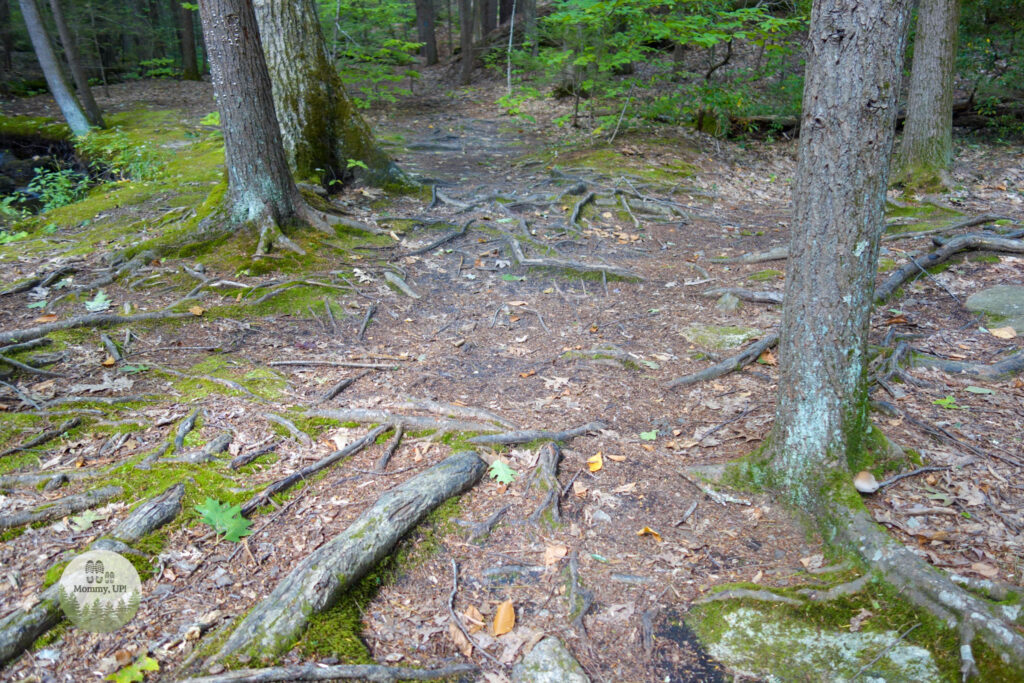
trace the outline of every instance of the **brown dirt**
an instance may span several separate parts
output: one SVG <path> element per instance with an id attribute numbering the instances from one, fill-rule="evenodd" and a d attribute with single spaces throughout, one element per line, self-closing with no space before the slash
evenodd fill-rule
<path id="1" fill-rule="evenodd" d="M 413 397 L 486 408 L 525 428 L 561 429 L 600 419 L 608 428 L 569 443 L 560 467 L 564 524 L 550 532 L 528 523 L 539 498 L 525 486 L 535 452 L 515 448 L 502 455 L 520 475 L 508 488 L 488 479 L 463 496 L 458 518 L 478 523 L 506 504 L 510 510 L 485 542 L 471 544 L 458 524 L 436 530 L 441 550 L 399 573 L 364 609 L 364 636 L 374 660 L 432 666 L 460 656 L 448 632 L 447 601 L 452 585 L 450 558 L 459 564 L 457 612 L 475 606 L 489 625 L 499 602 L 514 601 L 517 629 L 499 638 L 474 634 L 493 655 L 510 664 L 543 633 L 560 635 L 594 680 L 667 681 L 725 680 L 680 621 L 692 600 L 721 583 L 755 580 L 773 587 L 809 582 L 803 561 L 822 553 L 781 506 L 765 496 L 744 494 L 751 505 L 713 503 L 679 473 L 686 467 L 726 462 L 754 450 L 771 425 L 775 369 L 767 364 L 678 391 L 665 390 L 664 382 L 707 366 L 707 355 L 683 333 L 691 323 L 770 329 L 779 319 L 778 308 L 747 303 L 737 312 L 722 312 L 699 292 L 712 285 L 781 289 L 781 281 L 750 283 L 750 274 L 786 263 L 726 267 L 708 258 L 768 249 L 788 240 L 789 186 L 795 170 L 794 143 L 735 145 L 676 129 L 619 137 L 614 144 L 629 167 L 596 170 L 581 162 L 580 132 L 552 132 L 545 123 L 567 105 L 546 103 L 535 127 L 511 120 L 491 107 L 498 84 L 468 94 L 419 96 L 377 117 L 376 129 L 451 150 L 401 150 L 398 160 L 406 169 L 450 183 L 442 190 L 466 203 L 492 193 L 557 196 L 575 182 L 553 177 L 553 168 L 582 179 L 604 199 L 613 187 L 636 189 L 685 207 L 686 219 L 641 215 L 639 228 L 612 206 L 591 207 L 580 234 L 562 227 L 577 197 L 510 207 L 537 230 L 537 241 L 575 259 L 624 265 L 644 276 L 640 282 L 519 269 L 490 232 L 478 230 L 432 253 L 394 260 L 423 299 L 406 298 L 383 285 L 379 259 L 397 256 L 387 250 L 337 267 L 363 267 L 371 279 L 335 297 L 350 314 L 329 334 L 321 310 L 260 318 L 197 320 L 187 325 L 147 327 L 129 360 L 186 371 L 216 347 L 218 356 L 247 369 L 291 359 L 397 360 L 398 369 L 365 376 L 331 402 L 331 406 L 385 408 Z M 117 652 L 135 653 L 175 634 L 214 608 L 229 616 L 242 615 L 302 557 L 338 533 L 384 490 L 450 454 L 450 446 L 421 438 L 405 440 L 384 475 L 369 474 L 384 446 L 370 448 L 309 483 L 283 513 L 261 512 L 241 553 L 199 524 L 173 531 L 161 556 L 164 571 L 144 584 L 145 599 L 135 620 L 113 635 L 96 635 L 69 628 L 58 641 L 9 665 L 5 677 L 79 681 L 116 669 Z M 930 464 L 961 465 L 950 472 L 904 480 L 870 501 L 877 517 L 937 565 L 1020 583 L 1024 497 L 1017 467 L 934 440 L 911 423 L 878 415 L 878 426 Z M 963 298 L 992 283 L 1024 282 L 1023 259 L 1003 256 L 998 264 L 965 261 L 905 288 L 907 296 L 876 311 L 871 340 L 878 343 L 891 325 L 923 336 L 912 343 L 928 352 L 985 360 L 1021 344 L 979 331 L 980 323 L 941 287 Z M 981 450 L 1022 458 L 1024 391 L 1018 378 L 990 384 L 994 395 L 967 393 L 968 380 L 917 370 L 930 387 L 903 386 L 900 408 L 943 427 Z M 215 391 L 201 399 L 204 440 L 228 428 L 242 453 L 275 437 L 263 413 L 310 405 L 325 388 L 358 370 L 288 367 L 285 394 L 268 404 Z M 36 592 L 47 567 L 67 551 L 81 548 L 125 515 L 123 504 L 85 534 L 61 521 L 0 544 L 4 574 L 0 615 Z M 983 146 L 961 148 L 955 172 L 965 189 L 944 198 L 966 214 L 1001 213 L 1019 217 L 1024 183 L 1019 152 Z M 123 410 L 117 418 L 150 425 L 109 457 L 121 460 L 161 442 L 191 408 L 166 393 L 164 377 L 142 372 L 125 393 L 158 395 L 146 408 Z M 187 107 L 187 117 L 211 111 L 208 86 L 161 82 L 114 86 L 104 106 Z M 56 380 L 18 376 L 17 383 L 40 398 L 65 396 L 69 384 L 96 384 L 106 372 L 98 344 L 70 348 L 52 370 L 67 376 Z M 278 448 L 279 460 L 237 480 L 247 487 L 279 478 L 366 432 L 361 429 L 330 429 L 310 449 L 289 438 Z M 406 198 L 388 203 L 387 215 L 447 218 L 516 231 L 497 202 L 480 202 L 471 212 Z M 580 577 L 595 600 L 580 629 L 569 624 L 565 587 L 566 558 L 544 561 L 562 550 L 578 553 Z M 87 435 L 72 442 L 52 443 L 40 459 L 56 470 L 80 462 L 95 467 L 104 438 Z M 697 166 L 697 174 L 672 185 L 651 182 L 635 170 L 682 161 Z M 33 317 L 24 294 L 0 298 L 3 329 L 26 327 Z M 57 495 L 19 488 L 0 500 L 6 512 Z M 163 672 L 173 672 L 193 648 L 189 643 L 157 654 Z M 5 282 L 43 266 L 41 258 L 2 264 Z M 43 97 L 3 105 L 9 113 L 47 113 Z M 656 609 L 654 649 L 643 648 L 643 614 Z M 906 515 L 918 503 L 947 506 L 955 515 Z M 185 285 L 151 295 L 148 307 L 173 301 L 188 290 Z M 887 244 L 891 256 L 925 248 L 920 239 Z M 399 251 L 426 243 L 439 233 L 404 235 Z M 356 334 L 371 301 L 379 307 L 363 341 Z M 0 387 L 6 411 L 27 409 L 8 389 Z M 141 296 L 122 285 L 106 290 L 115 302 Z M 342 198 L 369 213 L 369 198 L 350 190 Z M 954 393 L 961 411 L 946 410 L 932 401 Z M 585 461 L 601 452 L 604 468 L 591 474 Z M 544 149 L 562 150 L 557 158 L 523 156 Z M 474 659 L 495 678 L 500 673 L 486 658 Z M 434 94 L 449 89 L 438 81 L 422 86 Z M 173 273 L 183 262 L 166 262 L 157 273 Z M 681 525 L 682 513 L 695 501 L 697 511 Z M 239 279 L 234 272 L 208 272 L 209 276 Z M 572 358 L 594 348 L 596 359 Z M 653 442 L 639 435 L 656 429 Z"/>

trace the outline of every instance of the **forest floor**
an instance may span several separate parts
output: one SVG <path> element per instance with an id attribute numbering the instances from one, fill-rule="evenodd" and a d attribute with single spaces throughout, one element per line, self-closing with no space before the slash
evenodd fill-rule
<path id="1" fill-rule="evenodd" d="M 780 306 L 745 302 L 732 311 L 702 293 L 716 286 L 781 291 L 786 261 L 747 265 L 714 261 L 787 244 L 796 143 L 725 142 L 674 127 L 619 135 L 610 143 L 549 126 L 570 104 L 551 100 L 534 106 L 535 124 L 510 118 L 493 105 L 500 84 L 457 92 L 439 80 L 416 86 L 422 92 L 370 118 L 403 169 L 436 184 L 444 199 L 431 208 L 430 196 L 388 197 L 371 188 L 347 189 L 332 200 L 351 215 L 393 231 L 387 238 L 292 233 L 310 256 L 281 253 L 254 262 L 255 236 L 242 233 L 195 255 L 161 258 L 101 288 L 113 311 L 159 311 L 204 282 L 238 283 L 204 288 L 191 318 L 57 332 L 49 348 L 20 351 L 15 358 L 44 366 L 50 377 L 14 368 L 0 386 L 0 451 L 77 417 L 82 423 L 54 440 L 0 457 L 0 517 L 112 480 L 126 492 L 85 519 L 77 514 L 6 535 L 0 547 L 0 615 L 32 604 L 50 567 L 112 528 L 134 503 L 187 479 L 186 511 L 155 538 L 157 552 L 136 619 L 110 635 L 62 627 L 0 673 L 7 680 L 95 681 L 150 651 L 169 680 L 196 646 L 188 628 L 216 609 L 221 620 L 244 614 L 301 559 L 341 531 L 382 493 L 466 445 L 463 434 L 408 433 L 382 473 L 374 469 L 389 440 L 383 439 L 256 511 L 251 535 L 238 545 L 211 533 L 193 508 L 208 496 L 234 503 L 369 432 L 370 425 L 308 417 L 308 409 L 368 409 L 427 415 L 427 399 L 479 416 L 484 410 L 521 429 L 563 430 L 599 420 L 604 425 L 566 442 L 559 470 L 562 524 L 548 527 L 530 522 L 540 497 L 527 486 L 538 454 L 529 444 L 481 454 L 504 461 L 519 475 L 508 485 L 486 478 L 403 542 L 401 558 L 309 634 L 282 662 L 355 660 L 430 667 L 461 659 L 468 646 L 451 635 L 448 602 L 456 562 L 455 611 L 479 622 L 472 659 L 496 682 L 544 635 L 558 635 L 594 681 L 719 681 L 737 675 L 702 648 L 686 619 L 693 601 L 726 584 L 749 582 L 777 588 L 823 584 L 824 547 L 764 493 L 741 491 L 716 502 L 703 491 L 701 467 L 725 463 L 754 451 L 771 426 L 776 375 L 772 352 L 743 371 L 673 390 L 665 383 L 708 366 L 778 326 Z M 1024 385 L 1018 377 L 986 382 L 926 369 L 909 369 L 919 382 L 872 395 L 898 406 L 901 416 L 875 413 L 876 425 L 924 464 L 949 468 L 902 480 L 867 499 L 875 518 L 937 566 L 968 575 L 1022 584 L 1024 548 Z M 200 204 L 220 171 L 109 187 L 45 217 L 57 231 L 0 247 L 0 274 L 7 285 L 68 265 L 72 289 L 106 274 L 111 253 L 155 236 Z M 1024 284 L 1024 257 L 973 253 L 907 286 L 872 316 L 872 343 L 881 344 L 890 330 L 913 335 L 913 347 L 944 358 L 989 362 L 1021 346 L 1021 337 L 1001 339 L 962 304 L 968 295 L 995 284 Z M 908 238 L 885 242 L 883 270 L 933 247 L 914 233 L 985 213 L 1024 218 L 1024 154 L 1014 146 L 959 144 L 955 193 L 912 201 L 893 195 L 893 212 Z M 158 81 L 112 86 L 99 103 L 120 122 L 155 121 L 154 150 L 169 159 L 212 142 L 200 119 L 214 108 L 209 85 Z M 45 288 L 0 296 L 0 329 L 9 331 L 84 314 L 97 291 Z M 133 464 L 172 437 L 197 407 L 200 415 L 183 446 L 194 450 L 228 432 L 231 458 L 274 445 L 273 451 L 234 471 L 223 456 L 200 466 L 158 461 L 148 472 Z M 881 598 L 870 596 L 867 608 L 840 615 L 841 626 L 899 630 Z M 524 267 L 507 246 L 515 238 L 527 257 L 569 259 L 595 268 Z M 18 483 L 15 473 L 69 473 L 70 482 L 55 491 Z M 52 104 L 40 97 L 1 104 L 6 115 L 54 115 Z M 515 629 L 491 636 L 496 608 L 509 599 L 515 607 Z M 466 522 L 481 522 L 507 507 L 488 536 L 471 540 Z M 567 596 L 575 583 L 593 596 L 580 620 Z M 471 220 L 464 235 L 423 254 L 409 255 Z M 365 651 L 344 625 L 353 613 L 361 622 Z M 384 273 L 399 274 L 417 299 L 390 287 Z M 943 677 L 956 668 L 956 652 L 939 653 Z M 346 377 L 356 380 L 330 401 L 321 394 Z M 107 333 L 124 359 L 114 359 L 100 336 Z M 635 279 L 601 273 L 610 266 L 634 272 Z M 293 433 L 269 415 L 284 416 L 303 433 Z M 570 214 L 592 192 L 575 225 Z M 887 474 L 915 467 L 900 461 Z"/>

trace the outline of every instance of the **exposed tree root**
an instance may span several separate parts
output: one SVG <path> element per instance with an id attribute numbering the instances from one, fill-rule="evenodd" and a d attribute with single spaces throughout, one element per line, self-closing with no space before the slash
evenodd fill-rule
<path id="1" fill-rule="evenodd" d="M 313 442 L 310 436 L 300 429 L 290 420 L 274 413 L 264 413 L 263 417 L 269 421 L 282 426 L 305 447 L 309 448 L 313 446 Z"/>
<path id="2" fill-rule="evenodd" d="M 274 246 L 280 246 L 302 256 L 306 255 L 306 251 L 284 234 L 276 221 L 268 211 L 257 221 L 256 226 L 258 230 L 257 245 L 254 256 L 259 257 L 267 255 Z"/>
<path id="3" fill-rule="evenodd" d="M 460 229 L 442 237 L 427 245 L 410 251 L 401 257 L 416 256 L 428 253 L 466 234 L 470 225 L 474 222 L 475 218 L 471 218 L 463 223 Z"/>
<path id="4" fill-rule="evenodd" d="M 491 514 L 488 518 L 481 522 L 474 523 L 466 522 L 464 524 L 469 526 L 470 530 L 467 540 L 471 543 L 481 542 L 488 537 L 494 527 L 512 506 L 506 505 Z"/>
<path id="5" fill-rule="evenodd" d="M 394 424 L 403 423 L 407 429 L 423 430 L 430 429 L 445 432 L 457 431 L 492 432 L 498 428 L 494 425 L 485 423 L 456 420 L 447 420 L 426 416 L 398 414 L 383 410 L 369 409 L 317 409 L 306 411 L 305 416 L 310 417 L 323 417 L 348 422 L 352 421 L 363 423 Z"/>
<path id="6" fill-rule="evenodd" d="M 583 619 L 593 605 L 594 601 L 594 592 L 585 588 L 579 574 L 578 551 L 574 549 L 570 555 L 567 571 L 568 575 L 568 585 L 567 598 L 570 623 L 586 635 L 586 629 Z"/>
<path id="7" fill-rule="evenodd" d="M 477 651 L 498 666 L 499 670 L 505 669 L 501 662 L 483 648 L 479 647 L 455 611 L 454 606 L 454 602 L 458 587 L 458 567 L 454 558 L 451 558 L 452 576 L 452 588 L 447 603 L 449 617 L 465 638 L 468 643 Z"/>
<path id="8" fill-rule="evenodd" d="M 400 539 L 429 512 L 445 500 L 470 488 L 483 476 L 486 466 L 476 453 L 467 451 L 455 454 L 385 493 L 344 531 L 304 558 L 276 587 L 271 594 L 253 608 L 226 640 L 214 659 L 219 660 L 244 652 L 254 656 L 271 657 L 290 648 L 305 629 L 312 615 L 326 609 L 335 602 L 340 594 L 358 580 L 388 553 Z"/>
<path id="9" fill-rule="evenodd" d="M 871 580 L 871 576 L 867 574 L 859 578 L 849 582 L 837 585 L 823 591 L 811 589 L 805 589 L 798 591 L 803 595 L 807 596 L 810 600 L 818 602 L 832 601 L 840 597 L 852 595 L 861 592 L 864 588 Z"/>
<path id="10" fill-rule="evenodd" d="M 356 381 L 361 378 L 369 374 L 371 370 L 366 370 L 353 377 L 343 379 L 334 385 L 320 396 L 315 403 L 321 403 L 330 401 Z"/>
<path id="11" fill-rule="evenodd" d="M 710 379 L 719 377 L 729 373 L 757 360 L 763 352 L 777 344 L 779 337 L 778 332 L 773 332 L 757 342 L 749 346 L 740 353 L 717 363 L 701 371 L 672 380 L 664 386 L 669 389 L 681 386 L 686 386 Z"/>
<path id="12" fill-rule="evenodd" d="M 559 504 L 561 491 L 561 487 L 557 479 L 558 464 L 561 457 L 561 451 L 555 442 L 549 442 L 541 446 L 536 467 L 532 476 L 530 487 L 541 491 L 544 497 L 529 519 L 534 525 L 540 525 L 542 521 L 546 521 L 549 525 L 554 526 L 561 523 L 561 518 Z"/>
<path id="13" fill-rule="evenodd" d="M 396 274 L 390 271 L 385 271 L 383 275 L 385 280 L 393 285 L 408 297 L 415 299 L 420 299 L 423 297 L 414 290 L 411 286 L 407 284 L 403 278 Z"/>
<path id="14" fill-rule="evenodd" d="M 1013 253 L 1024 253 L 1024 241 L 979 234 L 970 234 L 956 237 L 947 241 L 935 251 L 919 257 L 910 257 L 910 262 L 893 271 L 890 275 L 875 291 L 874 301 L 878 305 L 886 300 L 902 285 L 916 275 L 929 268 L 947 261 L 953 255 L 963 251 L 978 250 Z"/>
<path id="15" fill-rule="evenodd" d="M 155 320 L 175 319 L 195 317 L 192 313 L 182 312 L 158 311 L 125 316 L 112 313 L 100 313 L 85 315 L 23 329 L 0 332 L 0 344 L 10 344 L 37 339 L 56 331 L 85 327 L 103 327 Z"/>
<path id="16" fill-rule="evenodd" d="M 401 422 L 394 426 L 394 434 L 390 442 L 385 449 L 385 451 L 378 460 L 375 466 L 375 472 L 384 472 L 388 464 L 400 445 L 404 434 L 404 426 Z"/>
<path id="17" fill-rule="evenodd" d="M 848 544 L 870 568 L 880 572 L 885 580 L 897 588 L 905 599 L 954 628 L 964 630 L 978 637 L 1015 667 L 1024 667 L 1024 637 L 1019 633 L 1015 624 L 1001 613 L 998 607 L 972 595 L 940 571 L 930 566 L 918 556 L 884 532 L 865 510 L 835 507 L 834 512 L 838 523 L 836 529 L 839 541 Z"/>
<path id="18" fill-rule="evenodd" d="M 204 464 L 213 461 L 216 455 L 222 452 L 226 451 L 232 440 L 232 434 L 229 432 L 223 432 L 211 440 L 200 449 L 194 450 L 173 458 L 166 458 L 164 462 L 175 462 L 195 464 Z"/>
<path id="19" fill-rule="evenodd" d="M 72 495 L 39 505 L 29 510 L 20 511 L 0 516 L 0 529 L 7 529 L 42 521 L 48 521 L 56 519 L 104 504 L 122 493 L 123 489 L 118 486 L 107 486 L 100 488 Z"/>
<path id="20" fill-rule="evenodd" d="M 479 673 L 479 667 L 472 664 L 458 664 L 435 669 L 423 669 L 377 665 L 343 665 L 302 664 L 261 669 L 243 669 L 217 675 L 182 679 L 179 683 L 267 683 L 279 681 L 315 681 L 352 680 L 369 681 L 375 683 L 392 683 L 405 680 L 427 681 L 431 680 L 452 679 Z"/>
<path id="21" fill-rule="evenodd" d="M 635 272 L 618 266 L 587 263 L 573 260 L 556 258 L 527 258 L 524 254 L 517 238 L 507 234 L 506 241 L 514 258 L 521 266 L 528 267 L 549 268 L 582 272 L 599 272 L 628 279 L 643 280 L 644 278 Z"/>
<path id="22" fill-rule="evenodd" d="M 712 602 L 739 599 L 753 600 L 764 602 L 782 603 L 797 606 L 802 606 L 804 602 L 798 599 L 774 593 L 768 590 L 758 590 L 738 588 L 736 589 L 729 589 L 707 595 L 692 601 L 696 604 L 704 604 Z"/>
<path id="23" fill-rule="evenodd" d="M 704 291 L 702 296 L 713 297 L 719 297 L 726 294 L 730 294 L 741 300 L 757 303 L 780 304 L 783 302 L 783 293 L 772 291 L 758 291 L 742 288 L 715 288 Z"/>
<path id="24" fill-rule="evenodd" d="M 910 363 L 913 368 L 934 368 L 950 374 L 966 375 L 976 380 L 994 381 L 1018 374 L 1024 371 L 1024 351 L 1019 351 L 1000 361 L 992 364 L 967 362 L 943 359 L 920 353 L 915 353 L 910 356 Z"/>
<path id="25" fill-rule="evenodd" d="M 20 608 L 0 620 L 0 666 L 21 654 L 38 638 L 65 618 L 59 603 L 58 584 L 53 584 L 39 595 L 39 602 L 27 610 Z M 145 536 L 171 521 L 180 513 L 185 489 L 182 484 L 176 484 L 157 497 L 139 506 L 114 528 L 109 538 L 102 538 L 91 544 L 90 549 L 124 548 L 123 544 L 135 543 Z"/>
<path id="26" fill-rule="evenodd" d="M 236 470 L 250 463 L 254 460 L 261 456 L 274 451 L 279 447 L 283 440 L 278 440 L 269 444 L 258 447 L 247 453 L 240 454 L 230 461 L 229 466 L 232 470 Z"/>
<path id="27" fill-rule="evenodd" d="M 764 252 L 755 253 L 742 255 L 737 257 L 719 258 L 714 258 L 710 260 L 715 263 L 728 264 L 755 264 L 770 261 L 788 259 L 788 246 L 779 246 Z"/>
<path id="28" fill-rule="evenodd" d="M 395 408 L 405 410 L 422 410 L 447 417 L 485 421 L 494 423 L 508 429 L 518 429 L 517 425 L 491 411 L 480 408 L 443 403 L 426 399 L 412 399 L 408 401 L 395 404 Z"/>
<path id="29" fill-rule="evenodd" d="M 469 439 L 469 443 L 480 445 L 504 445 L 521 444 L 543 439 L 558 442 L 563 442 L 590 432 L 605 428 L 604 424 L 600 422 L 591 422 L 578 427 L 558 432 L 542 430 L 526 430 L 476 436 Z"/>
<path id="30" fill-rule="evenodd" d="M 78 426 L 81 422 L 80 418 L 75 417 L 66 421 L 53 430 L 47 430 L 18 446 L 10 448 L 0 453 L 0 457 L 4 457 L 13 453 L 30 449 L 47 442 L 61 435 Z"/>
<path id="31" fill-rule="evenodd" d="M 387 234 L 385 230 L 362 222 L 339 215 L 319 210 L 314 208 L 306 202 L 301 202 L 296 207 L 296 214 L 313 228 L 330 235 L 335 235 L 335 228 L 342 227 L 370 234 L 378 235 Z"/>
<path id="32" fill-rule="evenodd" d="M 329 467 L 340 460 L 355 454 L 375 442 L 377 437 L 390 430 L 391 426 L 386 424 L 376 427 L 363 437 L 328 455 L 314 463 L 272 483 L 253 497 L 241 507 L 241 515 L 248 517 L 261 506 L 267 504 L 273 495 L 287 490 L 297 483 L 306 479 L 316 473 Z"/>

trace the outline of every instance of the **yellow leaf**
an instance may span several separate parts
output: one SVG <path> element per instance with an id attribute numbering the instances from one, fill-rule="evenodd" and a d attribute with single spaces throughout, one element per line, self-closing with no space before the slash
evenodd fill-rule
<path id="1" fill-rule="evenodd" d="M 1017 335 L 1015 328 L 1008 326 L 999 328 L 989 329 L 990 334 L 1000 339 L 1014 339 Z"/>
<path id="2" fill-rule="evenodd" d="M 55 313 L 50 313 L 37 317 L 33 322 L 40 323 L 48 323 L 56 321 L 58 317 Z"/>
<path id="3" fill-rule="evenodd" d="M 598 453 L 591 457 L 586 461 L 590 472 L 596 472 L 602 469 L 603 465 L 603 460 L 602 455 L 599 451 Z"/>
<path id="4" fill-rule="evenodd" d="M 200 316 L 206 311 L 203 307 L 196 305 L 189 307 L 189 312 L 196 316 Z"/>
<path id="5" fill-rule="evenodd" d="M 659 533 L 655 531 L 650 528 L 645 526 L 639 531 L 637 533 L 638 536 L 645 536 L 649 535 L 653 537 L 656 541 L 660 543 L 662 539 Z"/>
<path id="6" fill-rule="evenodd" d="M 760 362 L 767 365 L 774 366 L 778 365 L 778 361 L 774 354 L 772 353 L 770 349 L 765 349 L 759 357 L 758 360 Z"/>
<path id="7" fill-rule="evenodd" d="M 100 363 L 105 367 L 110 367 L 115 365 L 116 361 L 111 355 L 107 355 L 105 359 Z"/>
<path id="8" fill-rule="evenodd" d="M 513 630 L 515 626 L 515 610 L 512 600 L 507 600 L 498 606 L 493 623 L 493 632 L 494 636 L 500 636 Z"/>
<path id="9" fill-rule="evenodd" d="M 562 544 L 557 546 L 547 546 L 544 553 L 544 565 L 549 566 L 555 564 L 567 555 L 568 548 Z"/>
<path id="10" fill-rule="evenodd" d="M 511 301 L 507 302 L 509 306 L 526 306 L 528 302 L 524 301 Z"/>
<path id="11" fill-rule="evenodd" d="M 471 635 L 481 630 L 485 627 L 486 623 L 482 614 L 475 606 L 470 605 L 466 610 L 463 616 L 468 625 L 467 629 Z"/>

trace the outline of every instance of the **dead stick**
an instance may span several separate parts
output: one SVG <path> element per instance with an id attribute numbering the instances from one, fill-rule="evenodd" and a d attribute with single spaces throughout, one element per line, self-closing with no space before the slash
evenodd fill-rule
<path id="1" fill-rule="evenodd" d="M 397 365 L 337 361 L 317 360 L 311 359 L 309 360 L 279 361 L 273 361 L 266 363 L 270 366 L 324 366 L 335 367 L 358 368 L 383 369 L 398 369 Z"/>
<path id="2" fill-rule="evenodd" d="M 347 378 L 340 381 L 333 386 L 318 399 L 315 403 L 320 403 L 328 401 L 332 399 L 347 388 L 354 382 L 371 373 L 367 370 L 353 377 Z"/>
<path id="3" fill-rule="evenodd" d="M 377 309 L 376 303 L 372 303 L 368 308 L 360 327 L 357 339 L 361 341 L 364 337 L 367 328 L 371 320 Z"/>
<path id="4" fill-rule="evenodd" d="M 468 642 L 479 652 L 501 669 L 506 668 L 501 662 L 485 650 L 477 645 L 468 630 L 461 621 L 454 610 L 454 602 L 458 587 L 458 568 L 455 559 L 451 557 L 452 577 L 452 589 L 449 595 L 448 604 L 448 609 L 450 617 L 455 625 L 462 633 Z"/>
<path id="5" fill-rule="evenodd" d="M 281 444 L 283 440 L 279 440 L 267 445 L 256 449 L 248 453 L 239 455 L 232 459 L 229 465 L 231 469 L 236 470 L 243 466 L 248 464 L 257 458 L 261 456 L 274 451 Z"/>
<path id="6" fill-rule="evenodd" d="M 78 426 L 81 422 L 80 418 L 76 417 L 66 421 L 60 425 L 55 429 L 46 431 L 33 438 L 19 446 L 13 447 L 1 453 L 0 458 L 16 452 L 29 449 L 47 442 L 57 437 Z"/>
<path id="7" fill-rule="evenodd" d="M 64 376 L 63 374 L 51 372 L 30 366 L 21 362 L 2 355 L 0 355 L 0 362 L 4 363 L 10 366 L 31 374 L 34 374 L 46 377 L 54 377 L 59 378 Z"/>
<path id="8" fill-rule="evenodd" d="M 390 460 L 400 444 L 404 433 L 404 424 L 398 423 L 395 427 L 395 433 L 393 438 L 378 461 L 375 470 L 378 472 L 384 472 Z"/>

